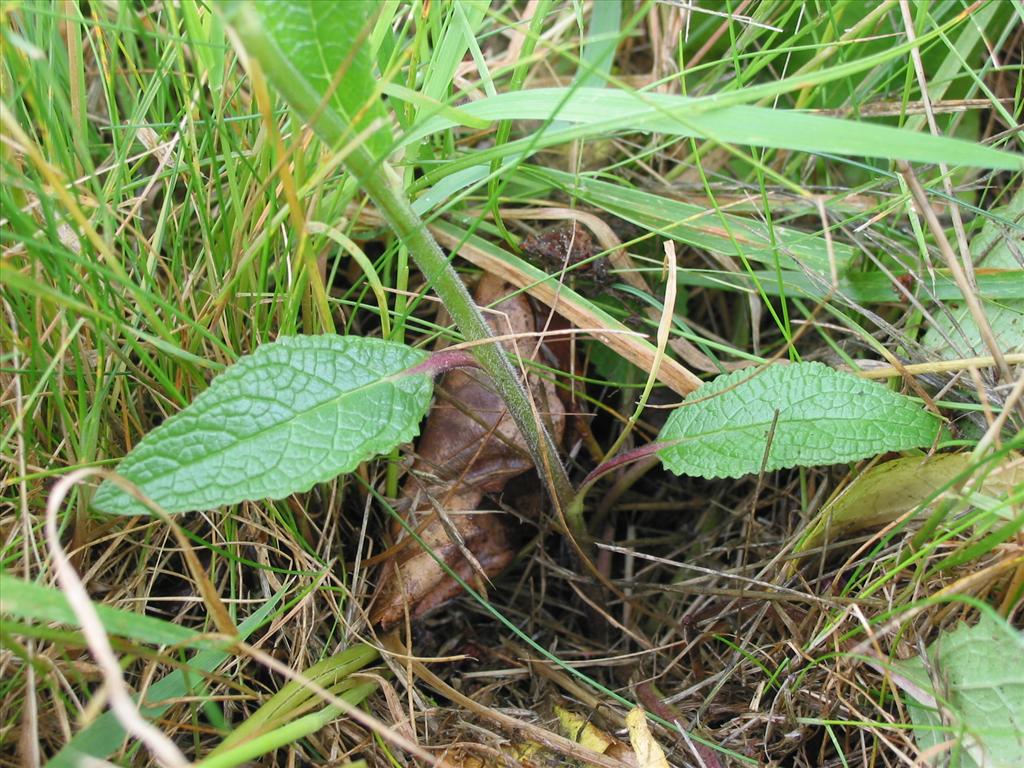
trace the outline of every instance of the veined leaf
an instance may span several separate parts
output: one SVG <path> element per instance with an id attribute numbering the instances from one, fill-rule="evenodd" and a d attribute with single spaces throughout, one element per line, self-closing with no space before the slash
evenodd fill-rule
<path id="1" fill-rule="evenodd" d="M 689 396 L 672 414 L 661 431 L 659 440 L 673 443 L 658 452 L 664 465 L 674 473 L 706 477 L 737 477 L 758 472 L 800 466 L 827 465 L 857 460 L 887 451 L 897 451 L 929 445 L 936 436 L 940 421 L 909 398 L 852 375 L 835 371 L 817 362 L 771 366 L 759 372 L 740 370 L 714 379 Z"/>
<path id="2" fill-rule="evenodd" d="M 267 37 L 282 50 L 292 71 L 284 74 L 296 81 L 304 81 L 320 98 L 329 93 L 328 105 L 346 118 L 346 122 L 353 127 L 352 137 L 375 121 L 385 122 L 385 110 L 376 92 L 376 83 L 372 75 L 369 51 L 365 43 L 371 32 L 378 5 L 370 0 L 347 0 L 343 5 L 315 0 L 276 0 L 272 2 L 253 2 L 249 0 L 235 0 L 219 7 L 229 22 L 237 27 L 262 27 Z M 363 140 L 377 158 L 383 157 L 390 148 L 391 140 L 388 130 L 375 130 Z"/>
<path id="3" fill-rule="evenodd" d="M 426 358 L 424 352 L 396 343 L 375 339 L 328 335 L 284 337 L 261 347 L 220 374 L 192 404 L 148 434 L 122 462 L 117 470 L 168 512 L 198 510 L 255 499 L 285 497 L 354 469 L 359 463 L 414 438 L 431 397 L 432 379 L 424 373 L 403 373 Z M 101 511 L 118 514 L 148 514 L 146 507 L 107 481 L 101 485 L 92 502 Z"/>
<path id="4" fill-rule="evenodd" d="M 918 656 L 894 662 L 895 680 L 907 695 L 907 704 L 915 727 L 914 734 L 919 749 L 934 756 L 926 765 L 946 765 L 957 768 L 1017 768 L 1024 760 L 1024 675 L 1019 662 L 1024 656 L 1024 634 L 1000 617 L 986 610 L 976 626 L 961 624 L 951 631 L 944 632 L 927 648 L 927 660 Z"/>

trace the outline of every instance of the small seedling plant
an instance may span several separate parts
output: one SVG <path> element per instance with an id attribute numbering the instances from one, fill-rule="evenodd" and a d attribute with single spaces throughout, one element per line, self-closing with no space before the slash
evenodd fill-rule
<path id="1" fill-rule="evenodd" d="M 534 91 L 528 104 L 501 94 L 454 109 L 440 107 L 397 143 L 391 134 L 385 95 L 395 103 L 409 96 L 374 76 L 370 42 L 387 33 L 387 18 L 376 18 L 377 5 L 367 0 L 351 0 L 348 13 L 335 13 L 329 4 L 301 0 L 273 3 L 233 0 L 216 7 L 254 79 L 265 78 L 342 162 L 407 248 L 433 292 L 441 299 L 480 366 L 492 379 L 558 503 L 579 519 L 582 497 L 600 468 L 578 490 L 571 485 L 550 435 L 535 417 L 526 388 L 485 322 L 447 256 L 436 244 L 387 163 L 392 153 L 456 125 L 485 126 L 499 120 L 499 147 L 479 168 L 485 177 L 545 146 L 626 129 L 749 143 L 744 126 L 758 124 L 761 143 L 771 146 L 934 162 L 955 157 L 964 164 L 1014 168 L 1019 162 L 1005 153 L 948 138 L 747 105 L 764 95 L 753 90 L 715 102 L 659 96 L 626 102 L 621 91 L 580 86 Z M 397 341 L 327 334 L 284 336 L 261 346 L 219 375 L 193 403 L 148 434 L 120 464 L 117 471 L 143 495 L 139 498 L 108 479 L 92 498 L 96 509 L 114 514 L 146 514 L 143 496 L 171 514 L 259 499 L 276 499 L 307 490 L 413 439 L 431 402 L 434 378 L 461 358 L 437 357 Z M 902 451 L 934 444 L 941 421 L 913 399 L 821 364 L 796 362 L 739 371 L 713 379 L 690 395 L 671 415 L 651 450 L 674 473 L 709 477 L 736 477 L 761 471 L 853 461 L 888 451 Z M 561 121 L 534 138 L 508 142 L 508 121 L 519 117 Z M 316 310 L 326 328 L 331 326 L 323 285 L 311 278 Z M 783 80 L 769 90 L 780 93 L 796 85 Z M 855 67 L 870 68 L 867 58 Z"/>
<path id="2" fill-rule="evenodd" d="M 379 675 L 352 675 L 380 656 L 356 637 L 363 610 L 390 652 L 415 661 L 387 623 L 415 619 L 457 583 L 496 629 L 626 710 L 635 704 L 563 659 L 568 638 L 606 656 L 585 633 L 590 613 L 561 625 L 569 583 L 507 605 L 477 589 L 520 551 L 497 525 L 460 541 L 461 521 L 514 522 L 435 488 L 473 475 L 437 472 L 428 437 L 455 396 L 453 367 L 477 366 L 495 386 L 473 417 L 488 415 L 519 470 L 524 445 L 568 535 L 557 562 L 587 568 L 623 609 L 607 641 L 668 650 L 665 683 L 690 691 L 699 708 L 777 697 L 811 728 L 760 747 L 820 757 L 857 741 L 907 754 L 908 719 L 922 753 L 981 730 L 960 723 L 1008 722 L 1024 687 L 975 662 L 1021 654 L 1008 621 L 951 631 L 953 601 L 972 607 L 995 596 L 1012 619 L 1021 480 L 1013 396 L 994 388 L 971 399 L 960 373 L 938 400 L 942 414 L 988 431 L 947 441 L 937 406 L 898 393 L 925 369 L 971 371 L 1005 347 L 1021 364 L 1020 193 L 1000 210 L 989 206 L 1020 179 L 1024 160 L 1012 151 L 1013 99 L 998 98 L 1012 12 L 993 2 L 908 5 L 910 20 L 886 4 L 809 21 L 800 4 L 754 3 L 747 17 L 730 14 L 679 27 L 680 9 L 659 3 L 227 0 L 211 3 L 21 5 L 0 17 L 9 87 L 3 94 L 3 296 L 7 409 L 18 415 L 1 430 L 20 492 L 6 523 L 0 611 L 17 656 L 5 703 L 23 730 L 22 747 L 49 741 L 54 768 L 138 753 L 131 720 L 112 710 L 34 739 L 33 729 L 83 707 L 94 677 L 65 681 L 60 660 L 84 645 L 116 665 L 89 627 L 111 634 L 139 710 L 208 767 L 238 765 L 282 748 L 305 759 L 333 739 L 306 739 L 375 691 Z M 587 446 L 607 458 L 585 478 L 568 475 L 552 393 L 496 339 L 453 265 L 465 263 L 526 293 L 567 320 L 589 354 L 577 407 L 598 390 L 624 398 L 607 409 L 628 414 L 607 443 Z M 623 472 L 592 515 L 587 492 L 632 459 L 690 477 L 725 478 L 852 462 L 895 451 L 908 455 L 848 472 L 834 495 L 805 494 L 814 518 L 795 528 L 785 487 L 769 505 L 770 482 L 713 484 L 712 495 L 749 498 L 757 527 L 711 508 L 696 527 L 661 510 L 686 503 L 633 504 L 616 494 L 640 473 Z M 417 543 L 391 547 L 373 599 L 353 607 L 372 559 L 359 558 L 332 589 L 338 519 L 294 521 L 272 504 L 369 463 L 388 472 L 371 493 Z M 84 520 L 86 502 L 110 515 L 179 514 L 255 501 L 241 515 L 217 514 L 207 558 L 195 555 L 181 526 L 106 526 L 101 537 Z M 815 362 L 803 330 L 818 331 L 835 352 L 890 347 L 914 370 L 886 385 Z M 534 265 L 520 233 L 559 219 L 590 230 L 602 254 Z M 669 637 L 684 618 L 702 616 L 716 637 L 694 648 L 730 668 L 730 689 L 699 690 Z M 971 202 L 963 264 L 978 256 L 970 284 L 927 254 L 944 240 L 942 219 L 928 218 L 933 194 L 946 212 Z M 760 586 L 786 590 L 782 623 L 741 608 L 767 593 L 738 588 L 777 550 L 790 553 Z M 615 541 L 663 560 L 657 570 L 593 567 L 606 522 Z M 863 713 L 833 732 L 818 695 L 795 699 L 780 681 L 792 672 Z M 680 397 L 659 434 L 635 435 L 655 383 Z M 115 471 L 59 518 L 66 493 L 106 455 L 126 452 Z M 709 592 L 677 580 L 676 556 L 706 561 Z M 588 296 L 586 264 L 606 257 L 612 282 Z M 713 724 L 723 752 L 746 732 L 743 717 Z M 854 531 L 887 526 L 849 558 L 833 556 Z M 270 538 L 269 559 L 248 560 L 247 528 Z M 140 440 L 131 428 L 152 416 L 151 402 L 173 414 Z M 76 552 L 83 590 L 71 591 L 76 564 L 58 559 L 62 529 Z M 44 553 L 33 488 L 49 495 Z M 437 331 L 460 343 L 433 355 L 421 339 Z M 462 694 L 407 667 L 454 707 Z M 813 552 L 817 571 L 794 593 L 791 579 Z M 266 681 L 265 664 L 285 685 L 256 708 Z M 776 327 L 752 345 L 757 314 L 771 313 Z M 435 298 L 452 318 L 442 331 L 426 309 Z M 754 365 L 703 381 L 688 369 L 729 371 L 740 359 Z M 922 660 L 888 665 L 917 642 Z M 505 332 L 539 343 L 549 328 Z M 128 566 L 108 555 L 127 546 L 137 550 Z M 922 164 L 926 193 L 902 163 Z M 1009 170 L 1002 181 L 963 169 Z M 555 631 L 523 631 L 517 615 Z M 296 616 L 314 628 L 294 642 Z M 528 720 L 507 730 L 533 741 Z M 635 334 L 626 313 L 658 334 Z M 522 435 L 508 438 L 503 408 Z M 638 372 L 649 376 L 632 404 Z M 67 473 L 51 490 L 39 481 Z M 665 269 L 652 257 L 665 244 Z"/>
<path id="3" fill-rule="evenodd" d="M 414 438 L 431 401 L 435 376 L 453 365 L 467 364 L 466 358 L 444 353 L 434 356 L 404 344 L 380 339 L 332 335 L 288 336 L 263 345 L 224 371 L 187 407 L 150 432 L 119 465 L 117 472 L 168 513 L 207 509 L 248 500 L 277 499 L 312 488 Z M 882 386 L 810 361 L 742 370 L 718 377 L 696 391 L 671 413 L 654 448 L 665 467 L 675 473 L 705 477 L 737 477 L 759 471 L 854 461 L 887 451 L 901 451 L 930 445 L 936 438 L 940 420 L 913 400 Z M 92 502 L 101 511 L 125 515 L 148 514 L 147 505 L 108 480 L 101 485 Z"/>

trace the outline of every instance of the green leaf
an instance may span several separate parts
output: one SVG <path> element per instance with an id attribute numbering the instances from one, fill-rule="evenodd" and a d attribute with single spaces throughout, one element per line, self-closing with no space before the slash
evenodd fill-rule
<path id="1" fill-rule="evenodd" d="M 319 696 L 302 682 L 292 679 L 243 721 L 213 750 L 207 755 L 208 759 L 228 752 L 241 744 L 295 719 L 317 705 Z M 333 692 L 337 695 L 364 681 L 353 679 L 352 675 L 378 659 L 380 654 L 374 646 L 359 643 L 325 659 L 302 672 L 304 679 Z M 337 717 L 338 710 L 332 706 L 328 708 L 333 717 Z M 375 682 L 369 691 L 376 688 Z"/>
<path id="2" fill-rule="evenodd" d="M 976 465 L 976 460 L 968 453 L 927 456 L 909 456 L 882 463 L 870 468 L 846 486 L 838 496 L 828 501 L 794 550 L 799 553 L 819 546 L 827 536 L 832 539 L 871 527 L 880 527 L 929 502 L 934 502 L 940 490 L 948 487 L 956 478 Z M 1024 487 L 1024 466 L 1015 462 L 1017 455 L 1011 454 L 1006 467 L 986 475 L 972 492 L 976 497 L 979 491 L 998 497 L 1006 497 L 1015 487 Z"/>
<path id="3" fill-rule="evenodd" d="M 988 275 L 993 270 L 1016 272 L 1017 286 L 1024 291 L 1024 277 L 1020 268 L 1021 240 L 1024 235 L 1024 191 L 1018 191 L 1009 204 L 992 212 L 993 218 L 987 219 L 978 233 L 971 241 L 970 248 L 976 271 Z M 989 353 L 976 321 L 965 302 L 932 309 L 936 323 L 926 331 L 922 345 L 942 360 Z M 981 295 L 982 305 L 997 345 L 1005 353 L 1024 353 L 1024 301 L 996 301 Z"/>
<path id="4" fill-rule="evenodd" d="M 465 18 L 465 23 L 458 23 L 456 4 L 437 5 L 436 16 L 444 15 L 443 32 L 435 28 L 434 32 L 437 42 L 432 52 L 429 66 L 425 68 L 421 90 L 423 95 L 429 99 L 442 103 L 448 100 L 458 68 L 487 15 L 488 3 L 477 0 L 472 0 L 461 5 Z"/>
<path id="5" fill-rule="evenodd" d="M 838 372 L 817 362 L 770 366 L 760 371 L 741 370 L 716 378 L 689 396 L 669 417 L 658 439 L 672 444 L 658 451 L 664 465 L 672 472 L 703 477 L 737 477 L 765 470 L 832 464 L 857 460 L 887 451 L 899 451 L 931 444 L 940 425 L 937 417 L 921 409 L 913 400 L 850 374 Z M 771 432 L 770 453 L 764 459 Z"/>
<path id="6" fill-rule="evenodd" d="M 310 713 L 295 718 L 222 751 L 218 750 L 213 754 L 194 764 L 195 768 L 235 768 L 239 766 L 266 763 L 256 759 L 280 749 L 297 743 L 342 717 L 342 708 L 332 704 Z M 356 707 L 378 690 L 378 684 L 373 678 L 368 682 L 358 682 L 354 679 L 335 686 L 332 693 L 352 707 Z M 345 768 L 367 768 L 365 759 L 345 764 Z"/>
<path id="7" fill-rule="evenodd" d="M 498 94 L 459 107 L 474 117 L 495 121 L 511 119 L 553 121 L 575 124 L 569 128 L 546 130 L 493 150 L 489 158 L 531 151 L 577 139 L 599 136 L 606 137 L 613 132 L 649 132 L 681 137 L 707 138 L 725 143 L 846 155 L 1013 170 L 1024 169 L 1024 157 L 972 142 L 866 122 L 827 117 L 804 112 L 743 105 L 719 106 L 712 97 L 696 98 L 667 94 L 574 86 L 570 88 L 541 88 Z M 434 116 L 404 138 L 402 144 L 418 142 L 428 135 L 456 125 L 442 116 Z"/>
<path id="8" fill-rule="evenodd" d="M 905 682 L 900 687 L 916 692 L 907 703 L 915 727 L 915 740 L 922 751 L 928 750 L 932 756 L 928 764 L 964 768 L 987 766 L 994 768 L 1017 768 L 1024 764 L 1024 672 L 1019 661 L 1024 658 L 1024 635 L 1001 619 L 985 612 L 976 626 L 961 625 L 952 632 L 942 634 L 927 650 L 928 662 L 916 657 L 893 664 Z M 955 740 L 953 748 L 937 748 L 951 738 Z"/>
<path id="9" fill-rule="evenodd" d="M 864 305 L 872 303 L 906 301 L 904 294 L 897 289 L 893 278 L 900 278 L 912 273 L 900 272 L 890 275 L 880 272 L 849 272 L 840 275 L 836 290 L 832 290 L 827 274 L 800 273 L 794 270 L 754 270 L 742 273 L 686 269 L 679 271 L 679 284 L 754 293 L 760 290 L 769 295 L 803 296 L 814 300 L 825 301 L 838 297 L 852 307 L 860 309 Z M 1024 298 L 1024 269 L 1000 270 L 975 275 L 979 296 L 986 302 Z M 963 295 L 947 269 L 936 268 L 928 276 L 928 295 L 942 301 L 963 299 Z"/>
<path id="10" fill-rule="evenodd" d="M 182 3 L 180 9 L 200 74 L 206 76 L 210 89 L 215 93 L 219 94 L 223 83 L 224 61 L 227 48 L 224 28 L 220 18 L 207 8 L 197 3 Z"/>
<path id="11" fill-rule="evenodd" d="M 168 512 L 196 511 L 252 499 L 282 498 L 354 469 L 360 463 L 413 438 L 431 397 L 432 379 L 424 373 L 402 373 L 424 360 L 426 353 L 397 343 L 375 339 L 328 335 L 283 337 L 242 358 L 218 377 L 192 404 L 148 434 L 118 467 L 118 471 Z M 148 514 L 147 508 L 107 481 L 101 485 L 92 502 L 98 510 L 116 514 Z"/>
<path id="12" fill-rule="evenodd" d="M 413 105 L 419 110 L 431 114 L 442 114 L 461 126 L 479 130 L 488 128 L 491 122 L 467 115 L 457 108 L 431 98 L 418 91 L 406 87 L 396 83 L 387 83 L 382 86 L 382 92 L 394 100 L 405 102 Z"/>
<path id="13" fill-rule="evenodd" d="M 383 105 L 377 93 L 367 41 L 379 6 L 371 0 L 346 0 L 344 7 L 318 0 L 276 0 L 272 2 L 247 2 L 242 0 L 225 4 L 220 10 L 234 26 L 261 28 L 264 35 L 278 46 L 287 59 L 290 71 L 275 74 L 308 86 L 321 99 L 330 92 L 329 105 L 346 119 L 355 134 L 376 122 L 381 127 L 362 139 L 378 159 L 390 150 L 391 139 Z M 260 59 L 259 51 L 250 51 Z"/>
<path id="14" fill-rule="evenodd" d="M 581 55 L 578 69 L 574 81 L 575 85 L 583 87 L 603 87 L 608 78 L 614 63 L 615 53 L 620 41 L 620 31 L 622 8 L 622 0 L 609 0 L 602 3 L 595 3 L 592 7 L 586 42 Z"/>

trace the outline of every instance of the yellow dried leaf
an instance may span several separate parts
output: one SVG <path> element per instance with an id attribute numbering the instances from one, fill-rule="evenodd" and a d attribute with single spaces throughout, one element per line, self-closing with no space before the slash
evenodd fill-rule
<path id="1" fill-rule="evenodd" d="M 563 735 L 592 750 L 603 754 L 612 744 L 617 743 L 616 739 L 595 726 L 582 716 L 558 706 L 554 707 Z"/>
<path id="2" fill-rule="evenodd" d="M 626 717 L 626 723 L 631 743 L 636 757 L 638 768 L 669 768 L 669 764 L 663 751 L 654 738 L 649 727 L 644 710 L 638 707 L 632 710 Z"/>
<path id="3" fill-rule="evenodd" d="M 861 475 L 838 496 L 826 504 L 818 518 L 795 550 L 802 553 L 820 545 L 824 540 L 827 533 L 830 538 L 876 526 L 886 525 L 919 505 L 958 474 L 968 468 L 973 460 L 970 454 L 962 453 L 923 457 L 907 457 L 879 464 Z M 1024 482 L 1024 467 L 1019 460 L 1019 455 L 1011 454 L 1011 460 L 991 473 L 985 480 L 980 490 L 992 494 L 1003 494 Z"/>

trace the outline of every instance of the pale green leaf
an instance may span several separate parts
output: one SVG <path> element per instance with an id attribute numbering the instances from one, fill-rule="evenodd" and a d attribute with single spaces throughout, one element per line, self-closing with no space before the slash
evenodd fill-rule
<path id="1" fill-rule="evenodd" d="M 851 271 L 839 275 L 838 286 L 833 292 L 828 275 L 792 270 L 754 270 L 742 273 L 688 269 L 679 271 L 680 285 L 698 286 L 755 293 L 760 290 L 769 295 L 803 296 L 818 301 L 831 301 L 835 296 L 854 307 L 873 303 L 906 301 L 905 296 L 895 285 L 893 277 L 909 274 L 890 275 L 882 272 Z M 1024 269 L 1015 269 L 976 274 L 978 293 L 984 302 L 996 303 L 1004 299 L 1024 299 Z M 927 275 L 929 295 L 938 300 L 955 301 L 964 296 L 947 269 L 937 268 Z"/>
<path id="2" fill-rule="evenodd" d="M 380 658 L 377 649 L 370 645 L 358 643 L 313 665 L 302 673 L 305 681 L 290 680 L 234 729 L 206 758 L 212 758 L 225 753 L 248 741 L 298 717 L 316 705 L 318 695 L 308 687 L 308 680 L 337 694 L 359 684 L 359 678 L 353 679 L 352 675 Z M 367 694 L 376 688 L 376 684 L 372 684 Z"/>
<path id="3" fill-rule="evenodd" d="M 343 709 L 334 703 L 315 711 L 296 717 L 223 751 L 218 750 L 195 764 L 195 768 L 236 768 L 240 766 L 266 764 L 271 760 L 258 761 L 259 758 L 300 742 L 343 716 Z M 366 682 L 357 682 L 355 677 L 333 687 L 332 694 L 352 707 L 357 707 L 378 689 L 377 676 L 371 675 Z M 345 768 L 368 768 L 364 759 L 344 764 Z"/>
<path id="4" fill-rule="evenodd" d="M 424 373 L 402 373 L 424 360 L 425 353 L 397 343 L 375 339 L 328 335 L 284 337 L 261 347 L 220 374 L 192 404 L 148 434 L 116 469 L 168 512 L 208 509 L 245 500 L 282 498 L 354 469 L 360 463 L 413 438 L 431 397 L 432 379 Z M 102 484 L 92 502 L 98 510 L 117 514 L 148 514 L 147 508 L 107 481 Z"/>
<path id="5" fill-rule="evenodd" d="M 586 42 L 583 48 L 578 69 L 573 82 L 578 86 L 603 87 L 612 69 L 616 50 L 621 40 L 620 31 L 622 8 L 622 0 L 606 0 L 606 2 L 593 4 Z"/>
<path id="6" fill-rule="evenodd" d="M 528 179 L 539 179 L 560 189 L 570 195 L 653 232 L 702 249 L 732 256 L 740 253 L 749 260 L 794 269 L 802 265 L 822 274 L 831 274 L 830 258 L 835 260 L 836 270 L 842 273 L 853 258 L 854 250 L 849 246 L 839 243 L 833 244 L 830 257 L 828 244 L 823 237 L 777 225 L 770 230 L 761 221 L 682 202 L 620 184 L 581 176 L 539 166 L 523 166 L 517 173 Z"/>
<path id="7" fill-rule="evenodd" d="M 1024 191 L 1018 191 L 1010 204 L 991 212 L 996 215 L 987 220 L 969 245 L 978 277 L 989 275 L 993 270 L 1017 271 L 1018 286 L 1024 291 L 1024 278 L 1020 274 L 1024 259 Z M 945 307 L 934 307 L 935 324 L 925 333 L 922 345 L 943 359 L 989 354 L 976 321 L 966 303 L 960 302 Z M 1024 300 L 998 301 L 981 295 L 981 304 L 997 345 L 1004 354 L 1024 352 Z"/>
<path id="8" fill-rule="evenodd" d="M 738 477 L 743 475 L 797 466 L 828 465 L 862 459 L 885 451 L 897 451 L 929 445 L 937 435 L 939 420 L 910 399 L 854 375 L 838 372 L 819 363 L 774 365 L 757 371 L 744 369 L 714 379 L 689 396 L 680 407 L 675 409 L 662 430 L 658 440 L 672 443 L 658 452 L 665 466 L 674 473 L 707 477 Z"/>
<path id="9" fill-rule="evenodd" d="M 413 89 L 408 88 L 397 83 L 387 83 L 382 86 L 382 92 L 395 100 L 412 104 L 420 111 L 430 114 L 441 114 L 459 125 L 479 130 L 486 128 L 491 124 L 487 121 L 473 117 L 445 103 L 433 99 Z"/>
<path id="10" fill-rule="evenodd" d="M 885 525 L 931 500 L 952 481 L 975 465 L 975 459 L 968 453 L 927 456 L 909 456 L 878 464 L 859 476 L 836 497 L 828 501 L 794 551 L 803 552 L 818 546 L 828 537 L 832 539 L 867 528 Z M 1010 453 L 1011 460 L 985 476 L 979 488 L 983 493 L 1006 497 L 1015 487 L 1024 487 L 1024 466 L 1017 455 Z"/>
<path id="11" fill-rule="evenodd" d="M 224 29 L 221 20 L 207 8 L 197 3 L 182 3 L 180 8 L 189 39 L 192 43 L 192 51 L 199 65 L 200 71 L 206 78 L 210 88 L 215 93 L 220 93 L 223 81 L 225 52 L 227 48 Z"/>
<path id="12" fill-rule="evenodd" d="M 276 46 L 290 71 L 272 73 L 272 80 L 289 79 L 307 89 L 344 118 L 353 128 L 352 136 L 376 122 L 379 127 L 363 139 L 377 158 L 386 155 L 391 143 L 384 107 L 377 94 L 367 42 L 373 28 L 378 5 L 371 0 L 346 0 L 343 6 L 319 0 L 276 0 L 272 2 L 252 2 L 248 0 L 237 0 L 219 7 L 231 24 L 247 28 L 258 27 L 267 44 Z"/>
<path id="13" fill-rule="evenodd" d="M 430 66 L 425 69 L 421 91 L 426 98 L 438 102 L 446 102 L 455 79 L 456 72 L 486 16 L 489 3 L 476 0 L 461 4 L 465 23 L 459 23 L 455 4 L 440 4 L 430 10 L 438 16 L 444 16 L 443 31 L 434 29 L 436 42 L 430 61 Z M 430 22 L 439 26 L 438 19 L 434 18 Z"/>
<path id="14" fill-rule="evenodd" d="M 896 671 L 910 684 L 901 686 L 917 693 L 908 700 L 908 708 L 915 726 L 915 739 L 920 750 L 927 750 L 932 758 L 925 764 L 953 768 L 1018 768 L 1024 764 L 1024 667 L 1019 663 L 1024 657 L 1024 634 L 1002 620 L 985 612 L 976 626 L 961 625 L 952 632 L 942 634 L 927 650 L 928 662 L 916 657 L 895 663 Z M 936 747 L 952 740 L 953 745 L 945 749 Z"/>

